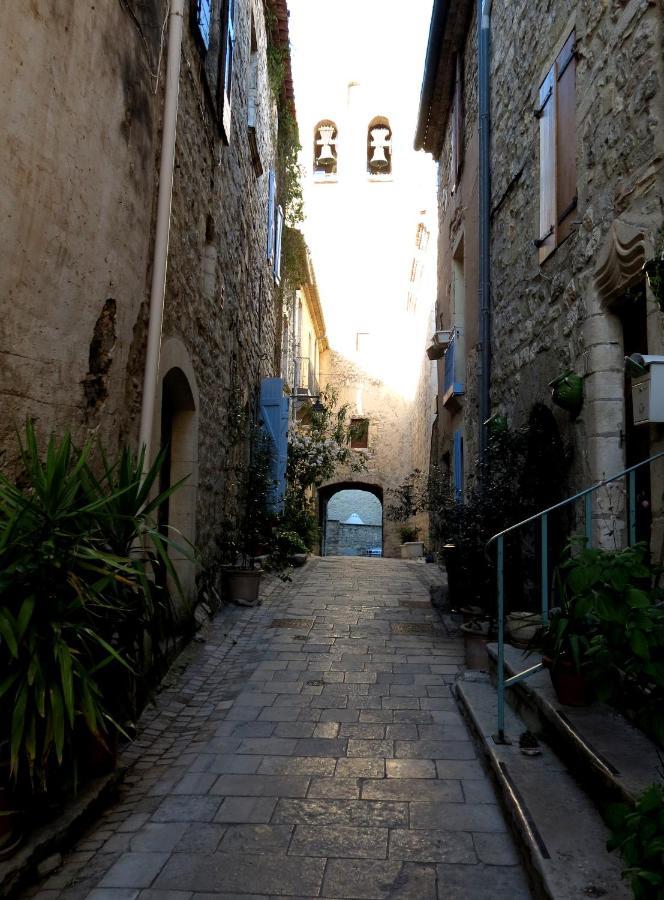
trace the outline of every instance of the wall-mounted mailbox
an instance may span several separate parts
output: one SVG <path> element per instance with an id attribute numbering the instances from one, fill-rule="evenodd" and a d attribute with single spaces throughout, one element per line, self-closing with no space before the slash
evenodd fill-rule
<path id="1" fill-rule="evenodd" d="M 664 423 L 664 356 L 658 356 L 634 354 L 626 360 L 629 369 L 632 373 L 632 393 L 633 415 L 634 424 Z M 635 374 L 640 368 L 641 374 Z"/>

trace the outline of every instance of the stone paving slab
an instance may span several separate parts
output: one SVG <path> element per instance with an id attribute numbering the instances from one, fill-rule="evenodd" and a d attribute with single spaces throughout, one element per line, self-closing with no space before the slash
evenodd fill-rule
<path id="1" fill-rule="evenodd" d="M 191 646 L 140 723 L 138 739 L 123 755 L 130 769 L 117 803 L 86 833 L 60 869 L 26 895 L 46 900 L 309 900 L 528 900 L 530 893 L 492 790 L 450 691 L 463 659 L 463 648 L 439 623 L 429 603 L 429 586 L 441 579 L 436 567 L 409 561 L 340 558 L 311 561 L 288 585 L 278 585 L 260 607 L 221 612 L 207 630 L 205 643 Z M 284 620 L 301 620 L 293 627 L 273 627 Z"/>

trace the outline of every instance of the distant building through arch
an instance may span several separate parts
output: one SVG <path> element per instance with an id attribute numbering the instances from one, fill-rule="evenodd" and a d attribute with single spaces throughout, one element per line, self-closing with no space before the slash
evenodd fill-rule
<path id="1" fill-rule="evenodd" d="M 319 489 L 319 499 L 321 534 L 321 555 L 362 556 L 381 556 L 383 547 L 383 491 L 379 485 L 348 481 L 325 486 Z"/>

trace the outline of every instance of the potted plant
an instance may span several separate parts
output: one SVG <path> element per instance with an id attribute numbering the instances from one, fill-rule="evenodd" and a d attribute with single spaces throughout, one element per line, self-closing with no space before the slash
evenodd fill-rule
<path id="1" fill-rule="evenodd" d="M 424 546 L 423 542 L 418 540 L 420 529 L 412 525 L 402 525 L 399 530 L 402 543 L 401 548 L 401 556 L 405 559 L 417 559 L 422 558 L 423 554 Z"/>
<path id="2" fill-rule="evenodd" d="M 423 473 L 416 469 L 408 475 L 397 488 L 390 490 L 392 501 L 386 508 L 386 516 L 389 520 L 400 523 L 399 530 L 402 544 L 401 549 L 401 557 L 405 559 L 415 559 L 422 558 L 424 554 L 424 542 L 418 540 L 420 529 L 409 521 L 425 507 L 426 499 L 426 480 Z"/>
<path id="3" fill-rule="evenodd" d="M 588 652 L 594 628 L 593 623 L 574 599 L 565 598 L 560 607 L 551 609 L 548 624 L 540 628 L 530 643 L 529 650 L 538 649 L 542 654 L 543 666 L 549 670 L 552 683 L 559 700 L 563 705 L 576 706 L 585 706 L 589 704 L 592 696 L 588 668 Z"/>
<path id="4" fill-rule="evenodd" d="M 140 591 L 141 580 L 131 559 L 110 553 L 97 516 L 109 499 L 104 495 L 91 499 L 86 478 L 91 445 L 76 451 L 68 434 L 60 441 L 50 438 L 43 461 L 31 423 L 26 426 L 26 445 L 22 450 L 22 471 L 16 483 L 0 475 L 0 664 L 4 676 L 0 696 L 0 726 L 4 735 L 10 735 L 9 762 L 11 784 L 28 783 L 33 791 L 44 790 L 49 783 L 72 776 L 80 750 L 80 735 L 87 732 L 105 742 L 108 735 L 123 729 L 113 716 L 115 702 L 111 691 L 102 690 L 101 673 L 117 673 L 129 667 L 123 655 L 105 636 L 105 624 L 114 612 L 120 613 L 117 589 L 128 592 Z"/>
<path id="5" fill-rule="evenodd" d="M 274 532 L 277 517 L 271 512 L 269 498 L 273 484 L 272 465 L 273 450 L 269 439 L 258 426 L 253 426 L 251 433 L 247 460 L 236 467 L 238 489 L 236 499 L 238 510 L 235 518 L 227 520 L 222 527 L 222 535 L 218 541 L 223 564 L 222 573 L 227 599 L 239 605 L 254 605 L 258 602 L 262 569 L 260 560 L 266 561 L 273 549 Z"/>
<path id="6" fill-rule="evenodd" d="M 575 415 L 579 412 L 583 403 L 583 378 L 571 370 L 567 370 L 549 383 L 551 390 L 552 399 L 555 405 Z"/>

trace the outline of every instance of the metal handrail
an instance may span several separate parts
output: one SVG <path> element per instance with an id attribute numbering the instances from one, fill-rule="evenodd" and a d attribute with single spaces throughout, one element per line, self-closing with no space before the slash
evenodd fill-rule
<path id="1" fill-rule="evenodd" d="M 587 546 L 592 546 L 592 494 L 601 488 L 627 476 L 628 520 L 628 538 L 630 547 L 636 542 L 636 471 L 664 456 L 664 451 L 660 451 L 647 459 L 625 469 L 612 477 L 604 479 L 564 500 L 493 535 L 485 545 L 486 552 L 495 542 L 497 551 L 497 641 L 498 645 L 497 676 L 497 715 L 498 733 L 495 740 L 505 743 L 504 724 L 504 690 L 543 669 L 543 663 L 533 665 L 505 680 L 504 663 L 504 545 L 505 537 L 529 524 L 540 521 L 541 561 L 541 612 L 543 625 L 547 623 L 549 610 L 548 547 L 548 518 L 549 514 L 584 499 L 584 529 Z"/>

